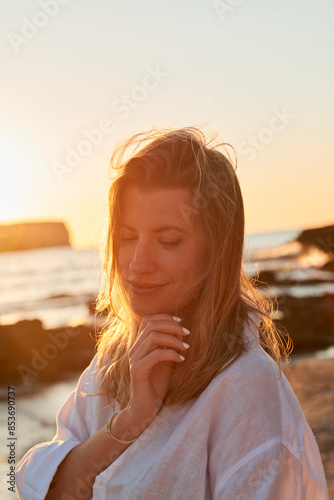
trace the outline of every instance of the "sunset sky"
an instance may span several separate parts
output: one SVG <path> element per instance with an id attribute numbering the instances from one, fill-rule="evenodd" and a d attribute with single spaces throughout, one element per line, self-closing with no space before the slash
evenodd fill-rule
<path id="1" fill-rule="evenodd" d="M 333 130 L 333 38 L 334 3 L 330 1 L 289 0 L 215 1 L 202 0 L 157 2 L 152 0 L 123 1 L 53 0 L 18 0 L 4 5 L 0 21 L 1 37 L 1 74 L 0 154 L 1 168 L 0 199 L 0 224 L 28 220 L 64 220 L 70 230 L 74 247 L 89 247 L 98 237 L 103 220 L 109 179 L 108 164 L 113 148 L 118 140 L 151 127 L 197 126 L 208 132 L 218 130 L 225 141 L 232 144 L 237 151 L 239 177 L 244 196 L 247 233 L 314 227 L 334 223 L 333 197 L 334 171 L 332 158 Z"/>

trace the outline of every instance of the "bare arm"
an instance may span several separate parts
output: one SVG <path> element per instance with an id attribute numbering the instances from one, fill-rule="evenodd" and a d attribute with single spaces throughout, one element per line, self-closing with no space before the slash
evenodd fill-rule
<path id="1" fill-rule="evenodd" d="M 162 403 L 167 391 L 172 370 L 173 362 L 183 362 L 177 351 L 183 351 L 187 349 L 182 342 L 181 338 L 186 334 L 180 325 L 171 316 L 164 314 L 157 315 L 144 317 L 141 324 L 137 341 L 129 352 L 129 361 L 131 377 L 131 400 L 127 408 L 118 414 L 113 421 L 111 431 L 113 435 L 122 440 L 130 441 L 136 438 L 155 417 L 161 407 Z M 60 464 L 50 485 L 46 500 L 59 500 L 62 494 L 72 495 L 76 498 L 91 498 L 93 486 L 96 476 L 111 465 L 130 445 L 121 443 L 107 436 L 103 427 L 85 441 L 74 447 Z"/>

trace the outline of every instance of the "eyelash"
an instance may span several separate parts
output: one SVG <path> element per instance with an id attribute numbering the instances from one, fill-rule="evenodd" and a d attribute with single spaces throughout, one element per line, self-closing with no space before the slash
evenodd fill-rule
<path id="1" fill-rule="evenodd" d="M 181 241 L 179 238 L 178 240 L 162 241 L 158 242 L 162 245 L 168 248 L 174 248 L 178 246 L 181 242 Z M 137 238 L 127 238 L 123 237 L 122 239 L 121 237 L 121 242 L 130 242 L 135 240 Z"/>
<path id="2" fill-rule="evenodd" d="M 170 240 L 172 241 L 159 242 L 162 244 L 167 247 L 171 248 L 176 247 L 181 243 L 181 240 Z"/>

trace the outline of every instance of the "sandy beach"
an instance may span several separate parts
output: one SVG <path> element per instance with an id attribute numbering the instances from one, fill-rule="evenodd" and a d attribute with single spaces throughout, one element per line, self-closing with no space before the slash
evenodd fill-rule
<path id="1" fill-rule="evenodd" d="M 284 371 L 299 401 L 305 416 L 316 438 L 320 451 L 325 471 L 329 493 L 329 499 L 334 500 L 334 390 L 334 359 L 298 358 L 292 358 L 289 366 Z"/>

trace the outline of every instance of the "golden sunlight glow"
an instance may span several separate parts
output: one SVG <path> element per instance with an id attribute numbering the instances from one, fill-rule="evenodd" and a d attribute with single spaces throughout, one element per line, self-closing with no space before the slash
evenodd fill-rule
<path id="1" fill-rule="evenodd" d="M 29 195 L 29 186 L 27 182 L 29 178 L 29 160 L 27 152 L 22 150 L 22 146 L 18 143 L 8 136 L 1 135 L 0 138 L 0 159 L 1 171 L 0 194 L 0 222 L 4 222 L 15 219 L 22 218 L 22 209 L 25 205 L 25 201 Z"/>

